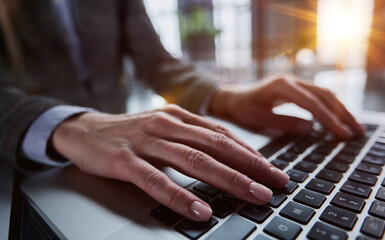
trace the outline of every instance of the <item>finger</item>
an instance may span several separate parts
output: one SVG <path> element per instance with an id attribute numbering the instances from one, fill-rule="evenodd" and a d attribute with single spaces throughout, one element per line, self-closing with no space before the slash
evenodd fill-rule
<path id="1" fill-rule="evenodd" d="M 241 120 L 243 124 L 250 128 L 254 128 L 269 127 L 277 129 L 289 134 L 299 135 L 300 134 L 307 134 L 313 129 L 312 122 L 299 118 L 290 116 L 278 115 L 273 113 L 269 110 L 261 109 L 250 109 L 249 111 L 250 117 Z"/>
<path id="2" fill-rule="evenodd" d="M 208 221 L 212 214 L 212 211 L 209 205 L 199 198 L 187 190 L 181 187 L 171 180 L 167 175 L 160 171 L 144 160 L 139 158 L 134 162 L 136 163 L 129 166 L 126 163 L 120 164 L 117 170 L 121 180 L 127 181 L 131 182 L 140 188 L 156 200 L 174 211 L 186 217 L 196 221 Z"/>
<path id="3" fill-rule="evenodd" d="M 262 157 L 262 155 L 255 149 L 250 146 L 233 133 L 229 130 L 221 125 L 197 115 L 191 113 L 181 108 L 177 107 L 178 108 L 173 108 L 166 110 L 168 111 L 177 117 L 182 121 L 187 124 L 195 125 L 209 129 L 215 132 L 223 134 L 232 139 L 239 144 L 250 151 L 251 152 L 257 155 Z"/>
<path id="4" fill-rule="evenodd" d="M 174 143 L 163 140 L 159 140 L 154 142 L 145 150 L 147 155 L 153 158 L 157 158 L 179 171 L 189 176 L 193 177 L 242 199 L 255 204 L 265 204 L 271 200 L 272 194 L 271 190 L 252 180 L 243 174 L 215 160 L 205 153 L 182 144 Z"/>
<path id="5" fill-rule="evenodd" d="M 329 129 L 337 138 L 341 138 L 343 139 L 350 138 L 354 135 L 351 130 L 344 126 L 341 122 L 319 98 L 295 82 L 288 81 L 289 86 L 285 86 L 281 89 L 281 93 L 283 96 L 299 106 L 307 110 L 312 113 L 315 117 L 321 121 L 325 127 Z"/>
<path id="6" fill-rule="evenodd" d="M 306 83 L 301 81 L 300 84 L 307 89 L 319 97 L 335 114 L 357 134 L 361 135 L 364 131 L 364 129 L 357 121 L 353 116 L 332 92 L 327 89 L 324 89 L 311 84 Z"/>
<path id="7" fill-rule="evenodd" d="M 206 128 L 180 123 L 165 122 L 163 126 L 153 130 L 153 134 L 162 139 L 166 139 L 173 142 L 184 144 L 199 150 L 208 154 L 217 160 L 231 167 L 268 186 L 281 187 L 287 184 L 289 177 L 284 173 L 273 166 L 263 157 L 252 153 L 238 144 L 237 142 L 221 133 L 214 132 Z M 174 129 L 171 132 L 167 129 Z"/>

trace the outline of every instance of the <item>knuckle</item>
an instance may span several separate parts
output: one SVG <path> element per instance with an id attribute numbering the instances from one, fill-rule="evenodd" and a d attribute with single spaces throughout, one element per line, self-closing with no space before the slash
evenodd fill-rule
<path id="1" fill-rule="evenodd" d="M 149 170 L 145 173 L 143 183 L 146 190 L 153 192 L 159 192 L 159 191 L 163 185 L 164 186 L 166 184 L 167 180 L 161 173 L 153 170 Z"/>
<path id="2" fill-rule="evenodd" d="M 252 158 L 250 162 L 250 168 L 257 172 L 260 171 L 263 166 L 263 159 L 262 161 L 259 157 L 256 156 L 252 157 Z"/>
<path id="3" fill-rule="evenodd" d="M 126 148 L 121 148 L 117 150 L 116 149 L 114 160 L 111 164 L 108 165 L 106 169 L 111 175 L 111 177 L 116 178 L 122 180 L 129 181 L 129 178 L 126 171 L 127 167 L 134 158 L 131 152 Z"/>
<path id="4" fill-rule="evenodd" d="M 150 130 L 155 130 L 159 128 L 159 126 L 168 126 L 168 125 L 173 123 L 173 121 L 170 116 L 167 113 L 159 111 L 154 113 L 150 116 L 148 123 L 148 128 L 149 126 Z"/>
<path id="5" fill-rule="evenodd" d="M 195 173 L 200 171 L 208 161 L 208 157 L 203 153 L 199 151 L 195 150 L 191 150 L 186 154 L 186 158 L 187 166 L 190 171 L 195 172 Z"/>
<path id="6" fill-rule="evenodd" d="M 273 83 L 277 88 L 287 89 L 285 88 L 290 87 L 291 87 L 293 82 L 292 79 L 286 76 L 280 76 L 274 80 Z"/>
<path id="7" fill-rule="evenodd" d="M 155 112 L 152 115 L 151 119 L 157 121 L 163 121 L 167 119 L 168 119 L 168 115 L 165 112 L 159 111 Z"/>
<path id="8" fill-rule="evenodd" d="M 164 111 L 171 113 L 180 113 L 182 111 L 181 107 L 178 106 L 174 104 L 171 104 L 167 105 L 165 108 L 164 106 Z"/>
<path id="9" fill-rule="evenodd" d="M 221 133 L 225 135 L 229 135 L 230 133 L 230 131 L 226 128 L 221 125 L 216 125 L 215 128 L 216 131 Z"/>
<path id="10" fill-rule="evenodd" d="M 180 188 L 177 189 L 172 195 L 169 202 L 171 208 L 178 208 L 178 206 L 182 203 L 181 198 L 182 200 L 185 196 L 184 191 L 184 189 L 180 187 Z"/>
<path id="11" fill-rule="evenodd" d="M 130 150 L 126 147 L 122 147 L 115 149 L 115 153 L 114 154 L 116 159 L 123 159 L 125 160 L 131 158 L 131 154 L 132 155 Z"/>
<path id="12" fill-rule="evenodd" d="M 221 148 L 226 149 L 228 149 L 232 147 L 229 139 L 223 134 L 219 133 L 215 133 L 213 136 L 213 142 L 218 146 Z"/>
<path id="13" fill-rule="evenodd" d="M 231 172 L 230 178 L 230 182 L 231 186 L 238 186 L 242 185 L 245 181 L 243 180 L 245 180 L 245 176 L 239 172 L 235 171 L 232 174 Z"/>

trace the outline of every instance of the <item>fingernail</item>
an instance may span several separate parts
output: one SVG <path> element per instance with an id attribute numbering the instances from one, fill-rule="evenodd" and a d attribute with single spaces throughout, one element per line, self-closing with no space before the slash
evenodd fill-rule
<path id="1" fill-rule="evenodd" d="M 301 134 L 305 134 L 309 133 L 312 129 L 313 128 L 312 124 L 308 123 L 299 123 L 297 126 L 297 131 Z"/>
<path id="2" fill-rule="evenodd" d="M 354 134 L 348 127 L 344 126 L 342 126 L 343 130 L 344 133 L 346 137 L 350 138 L 354 136 Z"/>
<path id="3" fill-rule="evenodd" d="M 250 185 L 249 190 L 252 195 L 256 198 L 263 203 L 266 203 L 270 201 L 272 197 L 272 191 L 264 186 L 255 182 L 251 182 Z"/>
<path id="4" fill-rule="evenodd" d="M 275 182 L 277 184 L 280 186 L 285 186 L 289 181 L 289 177 L 288 175 L 277 168 L 275 167 L 271 167 L 269 168 L 270 174 L 270 176 Z"/>
<path id="5" fill-rule="evenodd" d="M 209 220 L 212 214 L 212 210 L 207 206 L 197 201 L 194 201 L 191 206 L 190 208 L 193 214 L 199 219 L 205 221 Z"/>

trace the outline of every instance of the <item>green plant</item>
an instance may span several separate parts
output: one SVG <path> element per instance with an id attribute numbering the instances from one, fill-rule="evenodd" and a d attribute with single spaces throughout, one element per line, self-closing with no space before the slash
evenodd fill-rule
<path id="1" fill-rule="evenodd" d="M 209 13 L 203 8 L 197 7 L 191 13 L 187 15 L 182 13 L 183 12 L 178 12 L 181 41 L 184 43 L 192 41 L 195 39 L 204 38 L 213 38 L 221 32 L 219 31 L 213 24 Z"/>

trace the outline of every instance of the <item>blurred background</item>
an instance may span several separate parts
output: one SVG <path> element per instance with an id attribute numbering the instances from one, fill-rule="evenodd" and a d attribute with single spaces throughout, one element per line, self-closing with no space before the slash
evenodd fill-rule
<path id="1" fill-rule="evenodd" d="M 144 0 L 147 11 L 159 36 L 166 49 L 175 57 L 190 61 L 198 67 L 211 73 L 213 77 L 223 82 L 244 82 L 257 81 L 265 77 L 279 73 L 294 73 L 313 82 L 317 85 L 330 88 L 347 106 L 351 111 L 358 113 L 364 109 L 369 110 L 385 111 L 385 0 L 161 0 Z M 129 113 L 142 110 L 149 100 L 155 106 L 164 104 L 164 100 L 136 82 L 132 82 L 136 85 L 135 91 L 141 96 L 137 100 L 131 99 L 128 106 Z"/>

